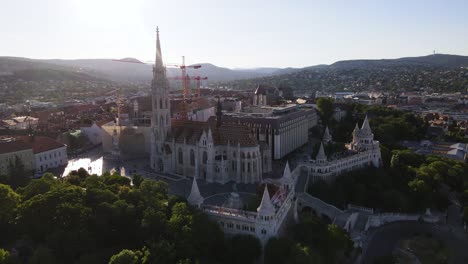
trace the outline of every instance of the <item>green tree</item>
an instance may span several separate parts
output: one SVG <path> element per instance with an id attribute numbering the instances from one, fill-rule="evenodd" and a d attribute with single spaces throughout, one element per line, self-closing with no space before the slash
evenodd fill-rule
<path id="1" fill-rule="evenodd" d="M 21 187 L 27 185 L 30 180 L 30 172 L 29 172 L 25 170 L 25 166 L 22 160 L 17 156 L 15 156 L 15 159 L 10 161 L 8 168 L 9 180 L 9 184 L 14 188 Z"/>
<path id="2" fill-rule="evenodd" d="M 114 255 L 110 258 L 109 264 L 135 264 L 139 263 L 139 257 L 138 257 L 140 253 L 135 253 L 134 251 L 126 249 L 125 249 Z"/>
<path id="3" fill-rule="evenodd" d="M 56 259 L 52 252 L 49 248 L 46 247 L 41 245 L 37 247 L 34 251 L 33 255 L 31 257 L 28 262 L 30 264 L 52 264 L 57 263 Z"/>
<path id="4" fill-rule="evenodd" d="M 321 97 L 316 100 L 317 106 L 319 110 L 321 115 L 324 122 L 324 124 L 328 124 L 333 114 L 334 109 L 333 108 L 333 102 L 331 98 L 325 98 Z"/>
<path id="5" fill-rule="evenodd" d="M 249 235 L 236 235 L 231 238 L 228 241 L 230 252 L 229 256 L 228 263 L 239 264 L 250 263 L 254 263 L 260 256 L 262 252 L 260 241 L 256 237 Z"/>
<path id="6" fill-rule="evenodd" d="M 135 187 L 140 187 L 140 186 L 144 179 L 141 175 L 137 174 L 134 174 L 132 178 L 132 181 L 133 185 L 137 186 Z"/>
<path id="7" fill-rule="evenodd" d="M 0 224 L 10 223 L 13 219 L 14 219 L 16 210 L 20 202 L 20 196 L 12 190 L 9 186 L 2 184 L 0 184 Z"/>
<path id="8" fill-rule="evenodd" d="M 7 264 L 9 263 L 10 255 L 8 251 L 4 249 L 0 248 L 0 264 Z"/>
<path id="9" fill-rule="evenodd" d="M 18 189 L 17 191 L 23 198 L 25 200 L 29 199 L 37 195 L 46 193 L 47 192 L 52 188 L 58 185 L 60 183 L 54 179 L 54 175 L 50 173 L 46 173 L 39 179 L 33 179 L 29 184 L 24 187 Z"/>
<path id="10" fill-rule="evenodd" d="M 271 238 L 267 243 L 265 247 L 265 254 L 264 252 L 265 263 L 278 264 L 285 264 L 290 263 L 291 253 L 293 245 L 293 241 L 286 238 Z"/>

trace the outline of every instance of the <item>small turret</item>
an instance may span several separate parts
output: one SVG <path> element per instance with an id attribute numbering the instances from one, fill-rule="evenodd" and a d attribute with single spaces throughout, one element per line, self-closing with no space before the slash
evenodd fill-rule
<path id="1" fill-rule="evenodd" d="M 261 203 L 257 209 L 257 212 L 261 219 L 267 220 L 275 214 L 275 209 L 271 201 L 267 185 L 265 185 L 265 187 Z"/>
<path id="2" fill-rule="evenodd" d="M 368 117 L 366 114 L 365 119 L 361 128 L 361 133 L 366 135 L 368 134 L 372 134 L 372 132 L 369 124 Z"/>
<path id="3" fill-rule="evenodd" d="M 330 133 L 329 132 L 328 126 L 327 126 L 324 133 L 322 141 L 326 144 L 332 141 L 332 137 Z"/>
<path id="4" fill-rule="evenodd" d="M 199 207 L 204 202 L 204 198 L 201 196 L 196 179 L 194 176 L 192 184 L 191 191 L 187 199 L 188 203 L 195 206 Z"/>
<path id="5" fill-rule="evenodd" d="M 327 157 L 326 157 L 322 141 L 320 144 L 320 148 L 317 155 L 315 160 L 319 163 L 323 163 L 327 161 Z"/>
<path id="6" fill-rule="evenodd" d="M 294 184 L 294 179 L 292 177 L 291 171 L 289 165 L 289 163 L 287 162 L 284 170 L 282 178 L 280 179 L 281 183 L 287 186 L 289 187 L 287 188 L 292 188 L 293 182 Z"/>

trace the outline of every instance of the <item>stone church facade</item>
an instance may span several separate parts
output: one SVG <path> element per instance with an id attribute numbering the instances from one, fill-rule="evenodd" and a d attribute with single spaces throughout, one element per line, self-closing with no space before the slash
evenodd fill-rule
<path id="1" fill-rule="evenodd" d="M 171 119 L 169 92 L 169 85 L 166 75 L 166 70 L 162 60 L 159 34 L 157 30 L 156 53 L 156 59 L 153 71 L 153 78 L 151 86 L 152 94 L 151 141 L 150 165 L 153 170 L 159 173 L 175 174 L 203 179 L 210 182 L 226 183 L 232 181 L 239 183 L 254 183 L 262 181 L 262 174 L 271 171 L 271 151 L 268 144 L 257 141 L 248 127 L 236 124 L 223 124 L 221 106 L 218 101 L 216 119 L 211 119 L 207 122 L 193 121 L 183 119 L 175 120 Z"/>

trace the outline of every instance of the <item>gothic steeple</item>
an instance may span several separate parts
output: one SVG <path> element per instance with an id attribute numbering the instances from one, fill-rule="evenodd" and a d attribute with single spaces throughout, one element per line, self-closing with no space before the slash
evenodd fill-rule
<path id="1" fill-rule="evenodd" d="M 159 29 L 160 28 L 156 27 L 156 51 L 155 64 L 155 68 L 162 67 L 163 67 L 163 63 L 162 58 L 161 48 L 159 34 Z"/>
<path id="2" fill-rule="evenodd" d="M 151 130 L 152 134 L 151 141 L 151 167 L 156 170 L 161 171 L 166 171 L 166 168 L 163 166 L 164 162 L 164 154 L 162 150 L 169 130 L 170 132 L 171 123 L 171 119 L 168 81 L 166 77 L 166 69 L 163 64 L 159 32 L 159 28 L 156 28 L 156 50 L 155 63 L 153 69 L 153 79 L 151 84 L 152 102 L 152 107 Z"/>

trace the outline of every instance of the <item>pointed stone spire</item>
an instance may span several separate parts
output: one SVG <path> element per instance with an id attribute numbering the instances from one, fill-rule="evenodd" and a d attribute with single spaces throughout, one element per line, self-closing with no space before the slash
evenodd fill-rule
<path id="1" fill-rule="evenodd" d="M 204 201 L 204 198 L 201 196 L 196 179 L 194 176 L 192 184 L 191 191 L 187 199 L 188 203 L 192 205 L 200 206 Z"/>
<path id="2" fill-rule="evenodd" d="M 327 157 L 326 157 L 322 141 L 321 143 L 320 148 L 318 153 L 316 157 L 316 161 L 326 161 L 327 159 Z"/>
<path id="3" fill-rule="evenodd" d="M 325 144 L 330 142 L 332 141 L 332 137 L 330 133 L 329 134 L 329 130 L 328 126 L 327 126 L 324 133 L 322 142 L 325 143 Z"/>
<path id="4" fill-rule="evenodd" d="M 356 132 L 360 130 L 357 122 L 354 129 L 354 132 Z"/>
<path id="5" fill-rule="evenodd" d="M 293 180 L 291 172 L 289 165 L 289 163 L 287 162 L 284 170 L 283 175 L 281 179 L 281 182 L 284 184 L 290 184 L 294 181 Z"/>
<path id="6" fill-rule="evenodd" d="M 265 185 L 265 187 L 261 203 L 257 209 L 257 213 L 260 215 L 266 216 L 270 216 L 274 215 L 275 211 L 275 209 L 271 201 L 267 185 Z"/>
<path id="7" fill-rule="evenodd" d="M 161 48 L 159 34 L 159 29 L 160 28 L 156 27 L 156 51 L 155 64 L 155 68 L 159 68 L 163 67 L 163 63 L 162 56 Z"/>
<path id="8" fill-rule="evenodd" d="M 371 129 L 369 123 L 367 114 L 366 113 L 365 119 L 362 126 L 361 130 L 367 132 L 369 131 L 370 133 Z"/>

